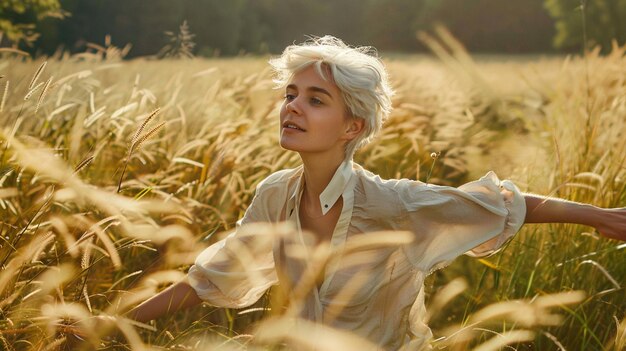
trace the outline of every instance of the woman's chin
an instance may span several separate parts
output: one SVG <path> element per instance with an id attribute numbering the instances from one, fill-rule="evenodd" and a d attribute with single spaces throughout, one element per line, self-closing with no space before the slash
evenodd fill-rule
<path id="1" fill-rule="evenodd" d="M 281 138 L 280 143 L 280 145 L 283 149 L 291 151 L 298 152 L 303 151 L 303 150 L 302 146 L 290 141 L 291 140 L 286 140 L 283 138 Z"/>

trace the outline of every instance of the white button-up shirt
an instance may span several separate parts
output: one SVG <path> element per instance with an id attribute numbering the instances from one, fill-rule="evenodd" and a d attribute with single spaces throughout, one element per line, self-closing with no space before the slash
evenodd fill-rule
<path id="1" fill-rule="evenodd" d="M 278 284 L 295 294 L 306 283 L 306 293 L 299 296 L 299 317 L 353 332 L 369 340 L 379 348 L 393 350 L 410 345 L 410 349 L 426 348 L 431 335 L 430 330 L 423 322 L 424 313 L 423 282 L 426 275 L 464 253 L 474 256 L 485 256 L 493 253 L 515 234 L 524 222 L 526 208 L 523 196 L 511 182 L 499 180 L 493 172 L 458 188 L 432 185 L 406 179 L 384 180 L 350 161 L 345 161 L 340 166 L 319 199 L 324 215 L 342 196 L 343 206 L 330 243 L 331 256 L 323 270 L 324 274 L 322 285 L 311 284 L 305 272 L 312 262 L 313 245 L 302 232 L 298 216 L 303 184 L 303 167 L 275 172 L 259 184 L 254 199 L 239 223 L 236 231 L 203 251 L 189 270 L 188 279 L 200 298 L 215 306 L 237 308 L 249 306 L 258 300 L 270 286 Z M 289 229 L 273 227 L 273 231 L 283 231 L 281 236 L 268 235 L 268 227 L 259 222 L 286 222 L 294 224 Z"/>

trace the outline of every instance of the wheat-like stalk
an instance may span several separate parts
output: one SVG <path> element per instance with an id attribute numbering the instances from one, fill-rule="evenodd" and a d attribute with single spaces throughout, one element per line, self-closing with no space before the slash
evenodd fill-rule
<path id="1" fill-rule="evenodd" d="M 33 77 L 28 87 L 29 90 L 32 90 L 33 87 L 37 81 L 44 70 L 47 64 L 47 61 L 44 61 L 39 67 Z"/>
<path id="2" fill-rule="evenodd" d="M 40 105 L 49 89 L 51 83 L 53 79 L 53 77 L 50 77 L 46 82 L 40 95 L 37 101 L 35 109 L 35 113 L 37 113 L 38 109 L 39 109 Z"/>
<path id="3" fill-rule="evenodd" d="M 87 285 L 83 286 L 83 297 L 85 298 L 85 302 L 89 311 L 89 312 L 93 313 L 91 302 L 89 296 L 87 289 Z"/>
<path id="4" fill-rule="evenodd" d="M 81 161 L 74 169 L 74 174 L 78 173 L 81 169 L 85 167 L 93 161 L 94 157 L 93 155 L 91 156 L 89 156 Z"/>
<path id="5" fill-rule="evenodd" d="M 0 340 L 4 346 L 6 350 L 11 351 L 15 350 L 14 349 L 11 345 L 11 343 L 10 343 L 6 340 L 2 334 L 0 334 Z"/>
<path id="6" fill-rule="evenodd" d="M 10 80 L 7 80 L 5 84 L 5 88 L 3 93 L 2 98 L 0 102 L 0 112 L 3 112 L 6 101 L 8 95 L 9 85 Z"/>
<path id="7" fill-rule="evenodd" d="M 93 43 L 89 42 L 85 44 L 87 47 L 95 50 L 98 52 L 104 53 L 106 50 L 103 46 Z"/>
<path id="8" fill-rule="evenodd" d="M 136 131 L 131 140 L 131 145 L 135 144 L 145 127 L 150 121 L 151 119 L 160 113 L 160 108 L 157 108 L 146 118 Z"/>
<path id="9" fill-rule="evenodd" d="M 30 54 L 24 51 L 18 49 L 12 48 L 0 48 L 0 53 L 3 52 L 8 52 L 13 53 L 27 57 L 31 56 L 30 55 Z"/>
<path id="10" fill-rule="evenodd" d="M 34 93 L 42 86 L 43 86 L 44 82 L 43 82 L 38 83 L 38 84 L 28 91 L 23 100 L 25 101 L 29 100 Z"/>
<path id="11" fill-rule="evenodd" d="M 161 122 L 161 123 L 153 128 L 137 140 L 132 146 L 133 150 L 138 150 L 140 149 L 142 144 L 149 139 L 155 135 L 163 128 L 166 123 L 167 122 Z"/>
<path id="12" fill-rule="evenodd" d="M 33 263 L 39 260 L 39 258 L 49 244 L 55 241 L 56 237 L 53 232 L 48 232 L 39 246 L 34 252 L 32 255 L 32 261 Z"/>
<path id="13" fill-rule="evenodd" d="M 45 345 L 41 345 L 43 348 L 39 350 L 44 351 L 58 350 L 62 344 L 66 341 L 67 337 L 63 336 L 56 339 L 43 347 Z"/>
<path id="14" fill-rule="evenodd" d="M 91 260 L 91 255 L 93 246 L 92 241 L 93 243 L 93 236 L 88 238 L 83 245 L 84 245 L 84 249 L 80 265 L 83 270 L 85 270 L 89 268 Z"/>
<path id="15" fill-rule="evenodd" d="M 138 129 L 131 141 L 131 144 L 124 165 L 123 169 L 118 182 L 117 192 L 119 193 L 121 190 L 121 185 L 129 162 L 132 155 L 135 150 L 139 149 L 144 142 L 154 135 L 158 133 L 160 129 L 164 126 L 166 122 L 162 122 L 158 125 L 153 128 L 142 136 L 138 136 L 144 128 L 148 121 L 158 113 L 160 109 L 156 109 L 142 124 Z"/>

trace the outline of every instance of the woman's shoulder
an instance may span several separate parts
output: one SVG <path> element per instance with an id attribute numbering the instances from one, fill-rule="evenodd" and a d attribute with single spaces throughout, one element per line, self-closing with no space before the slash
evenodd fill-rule
<path id="1" fill-rule="evenodd" d="M 407 203 L 414 203 L 418 200 L 424 198 L 424 192 L 429 190 L 430 186 L 423 182 L 405 178 L 397 179 L 386 179 L 377 174 L 359 167 L 354 169 L 358 179 L 355 196 L 356 195 L 366 203 L 368 207 L 376 207 L 379 212 L 385 216 L 392 217 L 394 213 L 404 212 L 407 208 Z"/>
<path id="2" fill-rule="evenodd" d="M 363 187 L 365 192 L 375 192 L 387 194 L 394 196 L 400 195 L 410 189 L 414 191 L 420 189 L 426 189 L 430 186 L 420 181 L 405 178 L 397 179 L 387 179 L 383 178 L 379 175 L 367 170 L 360 166 L 357 167 L 355 167 L 355 171 Z"/>
<path id="3" fill-rule="evenodd" d="M 300 177 L 302 171 L 301 167 L 296 167 L 298 168 L 280 170 L 273 173 L 268 176 L 261 181 L 257 186 L 257 192 L 262 192 L 276 187 L 282 188 L 287 185 L 293 182 Z"/>

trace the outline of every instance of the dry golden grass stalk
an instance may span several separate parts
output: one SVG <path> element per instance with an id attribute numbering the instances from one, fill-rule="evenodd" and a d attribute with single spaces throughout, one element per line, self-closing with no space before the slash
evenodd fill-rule
<path id="1" fill-rule="evenodd" d="M 100 228 L 100 226 L 96 224 L 91 228 L 98 238 L 103 244 L 115 269 L 120 269 L 122 265 L 120 256 L 114 244 L 104 230 Z"/>
<path id="2" fill-rule="evenodd" d="M 423 321 L 426 323 L 432 318 L 433 314 L 439 311 L 442 311 L 445 306 L 457 296 L 467 289 L 468 287 L 467 281 L 463 278 L 456 278 L 448 283 L 448 284 L 435 295 L 432 301 L 427 309 L 427 313 Z"/>
<path id="3" fill-rule="evenodd" d="M 139 240 L 148 240 L 157 245 L 162 245 L 170 241 L 176 241 L 179 247 L 187 249 L 192 249 L 195 245 L 194 237 L 191 231 L 186 227 L 179 225 L 173 225 L 157 226 L 148 224 L 142 225 L 138 224 L 136 225 L 132 225 L 128 228 L 129 236 Z"/>
<path id="4" fill-rule="evenodd" d="M 572 291 L 562 293 L 550 294 L 537 297 L 531 300 L 513 300 L 490 304 L 470 316 L 466 323 L 462 326 L 454 326 L 445 328 L 443 332 L 444 337 L 436 343 L 461 350 L 466 349 L 469 342 L 476 339 L 478 335 L 486 331 L 497 334 L 497 332 L 484 328 L 490 325 L 498 325 L 505 321 L 517 327 L 530 328 L 541 326 L 557 326 L 563 322 L 562 316 L 551 312 L 549 308 L 561 307 L 581 302 L 586 297 L 582 291 Z M 518 342 L 517 336 L 522 337 L 526 331 L 522 329 L 517 329 L 523 334 L 513 334 L 511 338 L 505 338 L 497 337 L 484 344 L 485 348 L 490 350 L 497 345 L 505 345 Z"/>
<path id="5" fill-rule="evenodd" d="M 82 291 L 83 296 L 85 300 L 86 305 L 90 313 L 93 313 L 91 302 L 87 288 L 86 284 L 85 286 L 84 284 Z"/>
<path id="6" fill-rule="evenodd" d="M 549 312 L 548 308 L 574 304 L 580 302 L 586 297 L 583 291 L 573 291 L 541 296 L 531 301 L 517 300 L 506 301 L 490 305 L 482 309 L 476 313 L 469 319 L 469 323 L 482 323 L 486 321 L 497 321 L 502 319 L 516 322 L 520 325 L 527 327 L 538 325 L 558 325 L 562 323 L 562 316 Z"/>
<path id="7" fill-rule="evenodd" d="M 493 351 L 500 350 L 504 347 L 511 344 L 522 342 L 530 341 L 534 339 L 535 335 L 533 332 L 525 330 L 514 330 L 512 331 L 505 332 L 494 337 L 473 349 L 473 351 Z"/>
<path id="8" fill-rule="evenodd" d="M 9 85 L 10 80 L 7 80 L 5 84 L 5 88 L 3 93 L 2 98 L 0 102 L 0 112 L 3 112 L 6 101 L 8 95 Z"/>
<path id="9" fill-rule="evenodd" d="M 347 331 L 343 331 L 309 321 L 300 319 L 288 318 L 282 318 L 268 319 L 262 322 L 255 333 L 254 344 L 258 343 L 262 345 L 278 345 L 286 342 L 293 350 L 326 350 L 330 351 L 361 350 L 377 350 L 377 346 L 367 340 Z"/>
<path id="10" fill-rule="evenodd" d="M 558 339 L 552 334 L 546 331 L 543 331 L 542 334 L 552 341 L 559 349 L 561 351 L 566 351 L 566 349 Z"/>
<path id="11" fill-rule="evenodd" d="M 10 344 L 2 334 L 4 333 L 0 333 L 0 340 L 4 346 L 6 350 L 11 351 L 16 350 L 12 347 L 11 342 Z"/>
<path id="12" fill-rule="evenodd" d="M 48 245 L 54 241 L 55 241 L 56 238 L 54 234 L 55 233 L 49 232 L 48 233 L 44 235 L 44 239 L 40 246 L 33 254 L 31 261 L 32 262 L 34 263 L 38 261 L 41 255 L 46 249 Z"/>
<path id="13" fill-rule="evenodd" d="M 13 188 L 0 188 L 0 199 L 8 198 L 17 196 L 18 194 L 17 188 Z"/>
<path id="14" fill-rule="evenodd" d="M 54 77 L 52 75 L 45 83 L 45 84 L 41 93 L 37 101 L 35 109 L 35 113 L 37 112 L 40 106 L 40 105 L 47 93 L 51 83 Z"/>
<path id="15" fill-rule="evenodd" d="M 154 136 L 164 127 L 167 122 L 164 121 L 159 124 L 153 128 L 145 134 L 137 139 L 132 148 L 135 150 L 139 150 L 144 142 L 150 139 L 150 138 Z"/>
<path id="16" fill-rule="evenodd" d="M 83 254 L 81 260 L 80 265 L 83 270 L 88 268 L 90 265 L 92 249 L 93 249 L 92 243 L 93 241 L 93 237 L 89 237 L 89 238 L 85 240 L 84 244 L 81 246 L 84 246 Z"/>
<path id="17" fill-rule="evenodd" d="M 45 68 L 47 64 L 47 61 L 44 61 L 39 67 L 35 73 L 29 84 L 28 89 L 28 90 L 32 90 L 35 84 L 39 78 Z"/>
<path id="18" fill-rule="evenodd" d="M 113 290 L 117 285 L 127 279 L 143 273 L 143 270 L 139 270 L 134 272 L 133 272 L 124 276 L 113 283 L 109 288 L 109 290 Z"/>
<path id="19" fill-rule="evenodd" d="M 15 138 L 9 138 L 16 160 L 26 169 L 34 170 L 43 176 L 49 177 L 66 187 L 55 192 L 55 199 L 62 201 L 72 201 L 78 204 L 91 203 L 109 216 L 117 216 L 124 212 L 128 215 L 132 214 L 140 216 L 151 212 L 167 212 L 174 211 L 177 206 L 173 203 L 166 203 L 154 201 L 138 201 L 114 194 L 96 187 L 89 187 L 73 174 L 72 170 L 58 157 L 53 155 L 49 150 L 29 148 L 25 146 Z M 4 134 L 0 129 L 0 135 Z M 122 216 L 119 220 L 125 220 Z"/>
<path id="20" fill-rule="evenodd" d="M 51 226 L 58 235 L 62 238 L 65 243 L 67 250 L 71 257 L 77 257 L 79 253 L 79 249 L 77 245 L 76 246 L 76 241 L 72 234 L 71 234 L 64 218 L 54 216 L 49 219 Z"/>
<path id="21" fill-rule="evenodd" d="M 77 303 L 65 302 L 61 303 L 46 303 L 41 308 L 41 316 L 44 321 L 46 321 L 46 333 L 51 336 L 55 334 L 57 330 L 66 330 L 71 332 L 74 328 L 85 331 L 82 335 L 97 335 L 94 329 L 95 326 L 89 312 L 84 306 Z M 59 323 L 62 321 L 67 321 L 69 320 L 74 321 L 73 325 L 69 326 L 65 323 Z"/>
<path id="22" fill-rule="evenodd" d="M 146 118 L 136 131 L 133 136 L 131 140 L 131 145 L 134 145 L 137 141 L 138 140 L 140 135 L 144 129 L 146 125 L 150 122 L 151 119 L 160 113 L 160 108 L 157 108 Z"/>
<path id="23" fill-rule="evenodd" d="M 48 344 L 44 347 L 39 350 L 44 351 L 58 350 L 61 346 L 67 339 L 66 337 L 61 337 L 54 340 L 54 341 Z"/>
<path id="24" fill-rule="evenodd" d="M 0 48 L 0 53 L 6 52 L 11 53 L 13 53 L 27 57 L 30 57 L 30 54 L 24 51 L 18 49 L 12 48 Z"/>
<path id="25" fill-rule="evenodd" d="M 160 108 L 158 108 L 152 112 L 140 126 L 135 133 L 131 140 L 131 144 L 129 148 L 125 162 L 118 182 L 117 193 L 121 192 L 122 182 L 132 155 L 136 150 L 140 149 L 142 143 L 158 133 L 162 127 L 167 123 L 163 122 L 153 128 L 141 137 L 140 134 L 143 130 L 148 122 L 155 116 L 160 112 Z"/>
<path id="26" fill-rule="evenodd" d="M 72 73 L 58 80 L 55 84 L 60 85 L 70 81 L 71 80 L 75 78 L 78 79 L 83 79 L 88 77 L 92 75 L 94 71 L 90 70 L 84 70 L 74 73 Z"/>
<path id="27" fill-rule="evenodd" d="M 93 43 L 90 42 L 86 43 L 86 45 L 87 47 L 95 50 L 98 52 L 102 53 L 106 52 L 105 46 L 104 48 L 103 46 Z"/>
<path id="28" fill-rule="evenodd" d="M 12 255 L 8 252 L 5 260 L 11 257 L 3 268 L 0 272 L 0 296 L 4 293 L 6 289 L 10 288 L 14 285 L 8 283 L 15 278 L 15 275 L 27 261 L 28 263 L 34 255 L 40 248 L 46 239 L 42 236 L 34 236 L 28 244 L 22 247 Z"/>
<path id="29" fill-rule="evenodd" d="M 25 101 L 29 100 L 32 95 L 42 86 L 43 86 L 44 82 L 41 82 L 39 83 L 27 92 L 23 99 Z"/>
<path id="30" fill-rule="evenodd" d="M 585 260 L 581 262 L 580 262 L 578 266 L 579 267 L 584 264 L 590 264 L 592 265 L 602 272 L 602 273 L 611 283 L 615 288 L 616 289 L 621 289 L 620 285 L 605 268 L 597 262 L 593 260 Z"/>
<path id="31" fill-rule="evenodd" d="M 17 290 L 7 297 L 1 301 L 0 302 L 0 309 L 5 310 L 5 307 L 13 303 L 22 293 L 21 291 Z M 8 320 L 6 321 L 10 323 L 8 324 L 12 324 L 13 323 Z"/>
<path id="32" fill-rule="evenodd" d="M 81 161 L 74 169 L 74 174 L 78 173 L 78 172 L 88 165 L 94 160 L 94 156 L 92 155 L 93 156 L 89 156 Z"/>
<path id="33" fill-rule="evenodd" d="M 134 110 L 139 106 L 138 102 L 133 102 L 119 108 L 116 111 L 115 110 L 111 116 L 111 119 L 115 119 L 130 111 Z"/>
<path id="34" fill-rule="evenodd" d="M 608 347 L 607 345 L 607 349 L 617 350 L 622 350 L 626 349 L 626 317 L 620 322 L 617 317 L 613 316 L 615 320 L 616 326 L 616 331 L 614 339 L 610 341 Z"/>
<path id="35" fill-rule="evenodd" d="M 85 185 L 77 178 L 73 176 L 71 171 L 63 161 L 48 150 L 42 149 L 28 148 L 11 135 L 7 139 L 11 141 L 11 146 L 17 161 L 23 168 L 42 173 L 60 183 L 63 183 L 72 188 L 84 189 Z M 3 135 L 2 131 L 0 131 L 0 135 Z"/>
<path id="36" fill-rule="evenodd" d="M 58 266 L 51 266 L 45 271 L 36 278 L 40 283 L 40 291 L 36 294 L 39 296 L 44 296 L 49 294 L 58 287 L 62 285 L 73 278 L 76 272 L 73 264 L 65 263 Z"/>

